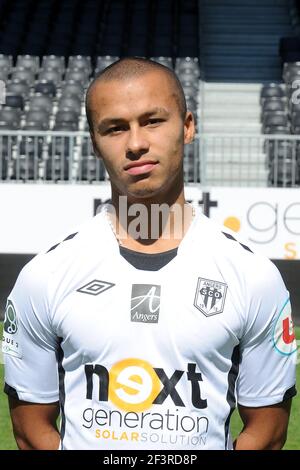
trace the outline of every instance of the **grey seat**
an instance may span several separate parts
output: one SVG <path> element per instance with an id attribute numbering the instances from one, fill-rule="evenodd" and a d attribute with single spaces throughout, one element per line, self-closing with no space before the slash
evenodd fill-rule
<path id="1" fill-rule="evenodd" d="M 80 99 L 82 99 L 84 95 L 84 88 L 81 83 L 70 80 L 72 81 L 65 82 L 62 88 L 62 97 L 69 97 L 74 96 Z"/>
<path id="2" fill-rule="evenodd" d="M 185 96 L 197 97 L 198 92 L 198 88 L 192 85 L 184 85 L 183 88 Z"/>
<path id="3" fill-rule="evenodd" d="M 3 150 L 3 147 L 0 140 L 0 180 L 4 180 L 7 179 L 8 173 L 8 164 L 7 159 L 5 153 L 7 153 L 7 152 Z"/>
<path id="4" fill-rule="evenodd" d="M 55 122 L 53 129 L 54 131 L 73 132 L 78 130 L 78 122 L 73 121 L 71 122 L 66 122 L 63 121 L 59 122 Z"/>
<path id="5" fill-rule="evenodd" d="M 261 104 L 262 104 L 265 99 L 274 98 L 284 98 L 286 95 L 283 89 L 279 84 L 271 83 L 263 86 L 261 90 L 261 96 L 260 94 Z"/>
<path id="6" fill-rule="evenodd" d="M 198 73 L 191 69 L 187 69 L 185 70 L 180 70 L 177 72 L 176 73 L 181 83 L 188 82 L 198 83 L 199 77 Z"/>
<path id="7" fill-rule="evenodd" d="M 19 154 L 17 159 L 13 161 L 13 166 L 11 179 L 21 180 L 25 181 L 30 180 L 34 180 L 38 179 L 38 167 L 39 163 L 37 158 L 35 158 L 33 154 Z"/>
<path id="8" fill-rule="evenodd" d="M 88 77 L 88 72 L 83 69 L 75 68 L 73 69 L 67 69 L 65 76 L 65 80 L 68 81 L 72 80 L 72 81 L 81 83 L 84 87 L 88 82 L 89 78 Z"/>
<path id="9" fill-rule="evenodd" d="M 16 65 L 18 69 L 21 68 L 28 69 L 32 71 L 35 75 L 38 72 L 40 65 L 38 56 L 28 55 L 20 55 L 17 57 L 17 61 Z"/>
<path id="10" fill-rule="evenodd" d="M 29 110 L 33 111 L 34 110 L 45 110 L 49 115 L 52 111 L 53 104 L 51 96 L 45 95 L 41 93 L 36 94 L 30 98 L 29 105 Z"/>
<path id="11" fill-rule="evenodd" d="M 198 60 L 197 58 L 187 57 L 185 58 L 178 58 L 176 59 L 176 63 L 175 70 L 178 75 L 181 76 L 188 72 L 189 73 L 194 74 L 197 79 L 200 75 L 200 69 L 199 65 Z"/>
<path id="12" fill-rule="evenodd" d="M 283 78 L 286 83 L 290 81 L 291 74 L 292 75 L 297 74 L 300 69 L 300 62 L 285 62 L 283 68 Z"/>
<path id="13" fill-rule="evenodd" d="M 9 107 L 18 108 L 22 110 L 24 109 L 24 100 L 23 96 L 15 94 L 10 93 L 6 93 L 5 98 L 5 105 Z"/>
<path id="14" fill-rule="evenodd" d="M 294 184 L 299 184 L 299 178 L 300 180 L 299 171 L 299 166 L 296 160 L 279 160 L 277 161 L 273 161 L 270 166 L 269 181 L 270 186 L 283 187 L 290 187 L 296 185 Z"/>
<path id="15" fill-rule="evenodd" d="M 46 56 L 43 56 L 42 63 L 42 69 L 54 69 L 58 70 L 62 75 L 65 71 L 65 60 L 64 56 L 50 55 Z"/>
<path id="16" fill-rule="evenodd" d="M 0 66 L 0 80 L 4 81 L 5 83 L 8 79 L 8 76 L 10 72 L 8 68 L 3 67 L 2 69 Z"/>
<path id="17" fill-rule="evenodd" d="M 15 108 L 13 108 L 3 107 L 0 111 L 0 129 L 5 130 L 17 130 L 20 126 L 21 117 L 21 113 L 19 109 Z"/>
<path id="18" fill-rule="evenodd" d="M 81 111 L 81 100 L 75 96 L 66 96 L 61 97 L 58 103 L 58 109 L 59 111 L 68 110 L 74 111 L 77 115 L 80 115 Z"/>
<path id="19" fill-rule="evenodd" d="M 68 62 L 68 69 L 83 69 L 90 75 L 92 71 L 91 58 L 92 57 L 88 56 L 77 55 L 75 56 L 70 56 Z"/>
<path id="20" fill-rule="evenodd" d="M 38 93 L 51 97 L 55 97 L 56 95 L 57 88 L 54 82 L 45 80 L 41 80 L 43 81 L 39 81 L 35 86 L 35 92 Z"/>
<path id="21" fill-rule="evenodd" d="M 119 57 L 115 56 L 99 56 L 97 57 L 95 73 L 99 73 L 100 72 L 113 63 L 119 59 Z"/>
<path id="22" fill-rule="evenodd" d="M 35 80 L 35 73 L 32 71 L 28 69 L 24 68 L 18 68 L 20 69 L 16 69 L 12 74 L 12 79 L 15 80 L 19 80 L 19 81 L 27 83 L 30 86 L 32 86 Z"/>
<path id="23" fill-rule="evenodd" d="M 55 84 L 57 86 L 59 86 L 62 80 L 62 75 L 60 70 L 49 68 L 43 68 L 40 73 L 38 79 L 39 82 L 51 82 Z"/>
<path id="24" fill-rule="evenodd" d="M 77 113 L 73 110 L 65 110 L 63 111 L 58 111 L 56 115 L 55 120 L 54 130 L 69 131 L 74 131 L 78 129 L 78 117 Z"/>
<path id="25" fill-rule="evenodd" d="M 151 57 L 151 61 L 152 60 L 171 69 L 173 69 L 172 58 L 170 57 L 161 56 L 157 57 Z"/>
<path id="26" fill-rule="evenodd" d="M 288 117 L 286 113 L 278 111 L 274 112 L 264 114 L 263 126 L 265 127 L 270 126 L 287 126 L 288 124 Z"/>
<path id="27" fill-rule="evenodd" d="M 36 158 L 41 159 L 43 154 L 43 151 L 44 141 L 42 137 L 32 136 L 33 137 L 24 136 L 26 137 L 22 137 L 17 146 L 18 155 L 28 155 L 33 156 Z"/>
<path id="28" fill-rule="evenodd" d="M 69 164 L 68 160 L 58 155 L 57 155 L 50 157 L 46 160 L 45 165 L 45 179 L 51 181 L 57 182 L 58 181 L 65 181 L 69 179 Z"/>
<path id="29" fill-rule="evenodd" d="M 276 98 L 272 98 L 266 99 L 262 105 L 262 111 L 265 112 L 276 111 L 280 111 L 284 112 L 286 109 L 286 103 L 284 99 L 279 98 L 275 97 Z"/>
<path id="30" fill-rule="evenodd" d="M 299 134 L 300 132 L 300 113 L 297 113 L 292 116 L 292 127 L 291 125 L 292 133 L 295 134 Z"/>
<path id="31" fill-rule="evenodd" d="M 0 54 L 0 69 L 6 69 L 9 71 L 10 71 L 13 65 L 13 60 L 12 55 L 8 55 Z"/>
<path id="32" fill-rule="evenodd" d="M 20 95 L 24 97 L 24 99 L 27 99 L 30 92 L 30 86 L 26 83 L 22 81 L 15 79 L 6 85 L 6 89 L 7 93 L 11 93 L 16 95 Z"/>
<path id="33" fill-rule="evenodd" d="M 27 130 L 45 130 L 49 129 L 49 113 L 44 109 L 37 109 L 35 110 L 30 110 L 26 113 L 25 120 L 25 124 L 24 129 Z"/>
<path id="34" fill-rule="evenodd" d="M 297 143 L 294 141 L 289 141 L 273 140 L 268 143 L 266 150 L 269 164 L 277 160 L 282 160 L 286 159 L 289 160 L 296 159 L 297 147 Z"/>

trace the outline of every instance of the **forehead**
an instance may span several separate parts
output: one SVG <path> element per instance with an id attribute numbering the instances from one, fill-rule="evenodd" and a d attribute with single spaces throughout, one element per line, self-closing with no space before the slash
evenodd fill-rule
<path id="1" fill-rule="evenodd" d="M 177 109 L 176 91 L 174 83 L 168 75 L 159 71 L 145 73 L 139 76 L 115 80 L 99 81 L 95 83 L 90 91 L 89 104 L 91 112 L 96 114 L 97 118 L 108 117 L 111 115 L 123 117 L 123 116 L 147 112 L 147 109 L 160 108 L 165 108 L 169 111 Z"/>

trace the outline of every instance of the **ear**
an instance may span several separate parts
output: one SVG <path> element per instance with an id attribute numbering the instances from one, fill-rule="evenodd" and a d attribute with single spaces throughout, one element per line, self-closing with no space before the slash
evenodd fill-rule
<path id="1" fill-rule="evenodd" d="M 184 122 L 184 144 L 188 144 L 192 142 L 195 136 L 195 122 L 193 114 L 189 111 L 187 111 Z"/>

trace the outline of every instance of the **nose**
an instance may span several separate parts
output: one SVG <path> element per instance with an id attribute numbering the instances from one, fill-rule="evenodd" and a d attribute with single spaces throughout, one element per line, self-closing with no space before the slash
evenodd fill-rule
<path id="1" fill-rule="evenodd" d="M 130 129 L 128 133 L 128 137 L 126 153 L 126 157 L 130 159 L 137 159 L 141 157 L 141 156 L 149 151 L 150 144 L 143 132 L 142 128 L 138 126 Z"/>

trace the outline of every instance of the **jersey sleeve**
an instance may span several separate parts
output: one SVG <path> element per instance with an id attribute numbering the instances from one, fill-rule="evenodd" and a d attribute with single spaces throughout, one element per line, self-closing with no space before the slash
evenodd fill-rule
<path id="1" fill-rule="evenodd" d="M 49 403 L 58 401 L 59 397 L 58 388 L 58 375 L 57 356 L 58 340 L 52 328 L 49 315 L 47 292 L 47 277 L 41 268 L 38 256 L 23 268 L 9 297 L 7 303 L 4 322 L 2 344 L 2 349 L 4 357 L 5 373 L 5 392 L 20 400 L 35 403 Z"/>
<path id="2" fill-rule="evenodd" d="M 237 386 L 237 393 L 238 403 L 244 406 L 253 407 L 267 406 L 281 402 L 295 395 L 297 345 L 293 327 L 289 294 L 279 272 L 273 263 L 268 260 L 260 261 L 247 284 L 247 302 L 248 306 L 247 319 L 243 335 L 240 341 L 240 365 Z"/>

